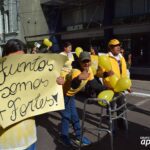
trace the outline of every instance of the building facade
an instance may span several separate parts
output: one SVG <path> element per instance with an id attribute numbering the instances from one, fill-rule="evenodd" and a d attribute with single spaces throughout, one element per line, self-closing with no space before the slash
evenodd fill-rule
<path id="1" fill-rule="evenodd" d="M 88 45 L 92 44 L 96 48 L 101 52 L 107 52 L 107 41 L 112 38 L 118 38 L 122 43 L 123 48 L 127 51 L 132 54 L 132 60 L 133 74 L 136 69 L 141 67 L 141 71 L 136 71 L 140 74 L 146 73 L 145 74 L 150 73 L 150 39 L 150 1 L 148 0 L 88 0 L 56 0 L 58 1 L 52 0 L 40 0 L 43 4 L 50 8 L 51 7 L 59 9 L 60 16 L 60 20 L 57 20 L 56 25 L 59 21 L 59 30 L 58 27 L 55 31 L 56 35 L 61 35 L 61 40 L 65 41 L 68 40 L 72 42 L 74 46 L 81 46 L 88 51 Z M 148 71 L 144 71 L 143 68 L 147 70 Z"/>
<path id="2" fill-rule="evenodd" d="M 3 46 L 9 39 L 13 38 L 16 38 L 21 40 L 25 42 L 27 42 L 27 40 L 32 41 L 37 41 L 41 39 L 39 37 L 32 39 L 33 38 L 27 39 L 25 38 L 28 36 L 35 35 L 48 34 L 49 32 L 48 26 L 45 18 L 42 9 L 41 5 L 40 0 L 2 0 L 0 2 L 0 46 L 1 50 Z"/>
<path id="3" fill-rule="evenodd" d="M 114 38 L 118 38 L 122 43 L 123 48 L 127 51 L 132 54 L 132 63 L 133 73 L 137 68 L 141 68 L 142 70 L 137 71 L 139 74 L 144 72 L 150 74 L 150 41 L 150 0 L 31 0 L 0 0 L 0 45 L 3 45 L 8 39 L 13 38 L 18 38 L 27 42 L 40 41 L 46 37 L 50 38 L 53 42 L 54 48 L 57 51 L 61 50 L 58 45 L 61 45 L 62 41 L 71 41 L 73 44 L 73 49 L 77 46 L 81 46 L 88 51 L 89 45 L 93 45 L 99 52 L 107 52 L 107 43 L 109 39 Z M 147 70 L 143 70 L 143 68 Z"/>

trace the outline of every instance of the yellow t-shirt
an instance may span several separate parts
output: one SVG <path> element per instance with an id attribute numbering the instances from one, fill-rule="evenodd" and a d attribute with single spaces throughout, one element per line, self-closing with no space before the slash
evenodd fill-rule
<path id="1" fill-rule="evenodd" d="M 121 65 L 121 73 L 120 70 L 119 65 L 117 60 L 110 52 L 106 55 L 108 55 L 110 63 L 111 63 L 111 68 L 112 70 L 119 79 L 122 77 L 127 77 L 127 71 L 126 64 L 125 60 L 123 56 L 119 54 L 118 57 L 120 61 Z M 108 85 L 106 86 L 111 87 L 110 82 L 110 78 L 108 77 L 104 77 L 106 78 L 103 78 L 104 85 Z M 99 68 L 97 72 L 97 76 L 99 77 L 103 77 L 102 76 L 105 71 L 105 69 L 103 68 Z"/>
<path id="2" fill-rule="evenodd" d="M 85 86 L 87 82 L 94 79 L 93 73 L 91 69 L 91 67 L 88 72 L 89 74 L 90 72 L 90 75 L 87 80 L 82 80 L 78 88 L 75 89 L 71 88 L 71 83 L 72 79 L 77 78 L 75 77 L 79 76 L 80 73 L 81 75 L 81 71 L 77 69 L 72 69 L 71 73 L 71 77 L 70 80 L 66 81 L 66 83 L 63 88 L 64 88 L 64 94 L 68 96 L 73 96 L 78 92 Z"/>
<path id="3" fill-rule="evenodd" d="M 0 127 L 0 150 L 22 150 L 27 148 L 31 145 L 36 142 L 37 138 L 36 131 L 35 120 L 33 119 L 27 119 L 20 122 L 5 129 L 4 129 Z"/>
<path id="4" fill-rule="evenodd" d="M 69 74 L 72 69 L 72 62 L 74 61 L 74 57 L 72 53 L 69 53 L 67 56 L 67 53 L 63 52 L 60 53 L 60 54 L 68 57 L 68 59 L 65 63 L 62 69 L 61 70 L 61 74 L 60 75 L 65 78 L 66 78 L 66 77 L 68 74 L 68 72 Z"/>
<path id="5" fill-rule="evenodd" d="M 96 75 L 98 67 L 98 56 L 96 55 L 91 55 L 91 68 L 93 72 L 94 75 Z"/>

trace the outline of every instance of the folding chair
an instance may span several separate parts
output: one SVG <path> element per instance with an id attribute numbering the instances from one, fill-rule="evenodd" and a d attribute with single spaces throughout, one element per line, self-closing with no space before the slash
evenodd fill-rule
<path id="1" fill-rule="evenodd" d="M 104 99 L 94 98 L 87 98 L 84 102 L 83 114 L 82 117 L 81 132 L 81 136 L 80 141 L 79 150 L 81 150 L 82 146 L 82 138 L 85 130 L 94 130 L 92 131 L 97 130 L 98 132 L 98 142 L 100 139 L 100 134 L 102 131 L 107 132 L 110 136 L 110 144 L 111 150 L 113 150 L 113 121 L 117 119 L 122 118 L 125 122 L 126 129 L 128 130 L 127 112 L 127 106 L 126 99 L 125 97 L 125 102 L 120 106 L 117 108 L 116 107 L 112 109 L 111 106 L 110 102 L 108 102 L 108 101 Z M 87 104 L 91 105 L 92 104 L 98 104 L 99 106 L 101 109 L 99 120 L 99 127 L 91 128 L 84 127 L 84 124 L 86 116 L 86 106 Z M 107 116 L 108 118 L 108 128 L 104 128 L 102 127 L 103 119 L 104 116 Z M 124 93 L 120 93 L 117 97 L 114 97 L 112 101 L 114 102 L 118 100 L 123 94 L 124 96 Z M 102 102 L 107 105 L 105 106 L 99 105 L 98 102 L 98 101 L 102 101 Z M 103 113 L 104 111 L 102 110 L 107 109 L 108 115 L 104 115 Z M 117 115 L 117 112 L 121 110 L 122 108 L 123 110 L 123 112 L 121 114 Z"/>

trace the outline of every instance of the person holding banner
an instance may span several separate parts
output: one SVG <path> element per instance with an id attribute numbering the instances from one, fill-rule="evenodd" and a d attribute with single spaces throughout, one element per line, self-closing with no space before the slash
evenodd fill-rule
<path id="1" fill-rule="evenodd" d="M 42 43 L 39 48 L 39 53 L 50 53 L 51 52 L 50 48 L 51 48 L 53 44 L 52 43 L 48 38 L 44 38 Z"/>
<path id="2" fill-rule="evenodd" d="M 0 129 L 0 149 L 3 150 L 9 150 L 7 149 L 14 150 L 34 150 L 36 149 L 35 144 L 36 140 L 37 142 L 36 127 L 34 118 L 29 118 L 13 125 L 4 129 L 1 126 Z M 3 52 L 3 56 L 14 55 L 25 54 L 27 51 L 25 44 L 21 41 L 17 39 L 10 39 L 12 40 L 8 40 L 6 44 Z"/>
<path id="3" fill-rule="evenodd" d="M 101 73 L 102 73 L 103 81 L 104 81 L 104 85 L 109 86 L 110 86 L 110 82 L 111 82 L 109 77 L 113 76 L 114 74 L 117 78 L 117 80 L 121 78 L 127 77 L 127 71 L 126 62 L 124 58 L 120 53 L 121 48 L 120 45 L 120 41 L 117 39 L 111 39 L 108 44 L 108 48 L 109 50 L 108 55 L 107 53 L 109 63 L 108 62 L 106 62 L 111 65 L 107 67 L 112 69 L 108 70 L 110 71 L 103 69 L 105 68 L 99 68 Z M 122 129 L 126 129 L 126 127 L 123 119 L 121 118 L 119 119 L 117 119 L 117 123 L 119 128 Z M 125 104 L 125 97 L 123 94 L 121 98 L 120 98 L 116 101 L 117 107 L 121 106 L 124 102 Z M 122 113 L 124 111 L 122 110 L 118 112 L 118 115 Z M 111 104 L 113 108 L 115 104 L 112 102 Z M 113 80 L 115 79 L 113 78 L 112 78 Z M 105 64 L 106 66 L 106 63 Z"/>
<path id="4" fill-rule="evenodd" d="M 61 124 L 61 137 L 63 144 L 71 146 L 72 144 L 69 135 L 69 123 L 73 123 L 72 124 L 75 131 L 76 140 L 75 140 L 77 144 L 79 144 L 81 133 L 81 129 L 79 121 L 79 119 L 75 103 L 75 95 L 89 82 L 87 81 L 94 81 L 94 76 L 92 71 L 90 67 L 91 63 L 91 58 L 89 53 L 84 51 L 80 53 L 78 61 L 79 61 L 79 66 L 74 67 L 71 72 L 70 74 L 70 78 L 67 79 L 63 86 L 64 91 L 65 109 L 66 110 L 61 111 L 61 117 L 62 115 Z M 84 145 L 88 145 L 91 143 L 89 139 L 85 137 L 83 137 L 82 140 L 82 144 Z M 99 88 L 99 92 L 103 90 L 108 89 L 104 86 L 100 86 Z M 94 85 L 93 89 L 95 87 Z"/>
<path id="5" fill-rule="evenodd" d="M 34 42 L 34 44 L 31 48 L 31 54 L 37 54 L 39 51 L 40 46 L 41 46 L 38 42 Z"/>

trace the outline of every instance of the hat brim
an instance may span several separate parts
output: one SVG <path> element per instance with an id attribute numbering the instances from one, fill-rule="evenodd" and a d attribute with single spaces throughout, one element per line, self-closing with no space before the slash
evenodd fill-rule
<path id="1" fill-rule="evenodd" d="M 92 60 L 88 57 L 83 57 L 85 58 L 80 59 L 80 61 L 85 61 L 86 60 L 90 61 Z"/>

